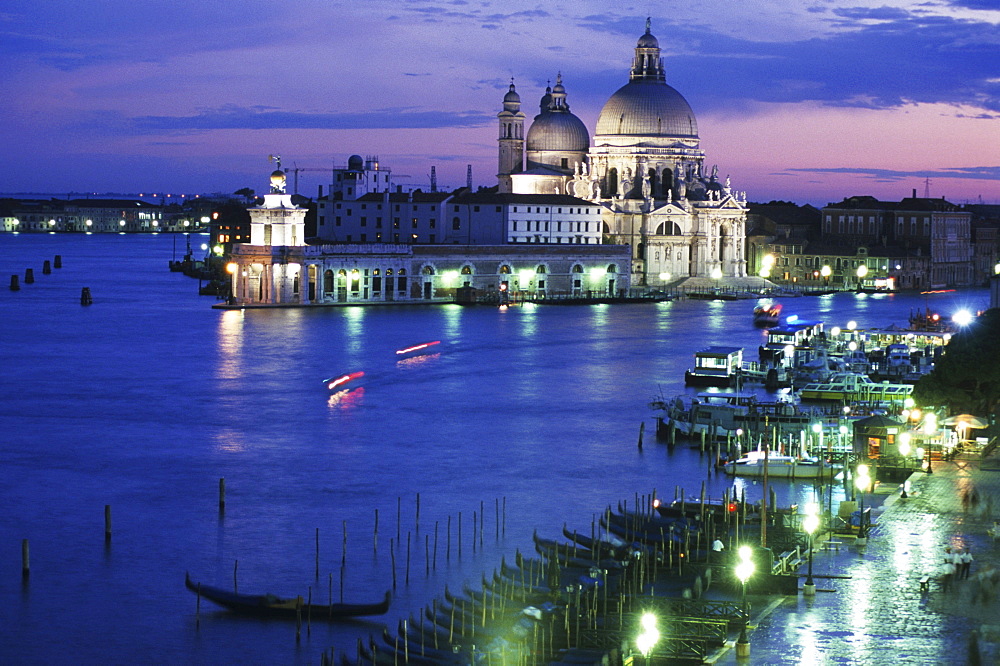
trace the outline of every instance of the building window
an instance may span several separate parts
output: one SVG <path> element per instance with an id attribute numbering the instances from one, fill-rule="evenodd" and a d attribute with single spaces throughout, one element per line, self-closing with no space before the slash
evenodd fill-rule
<path id="1" fill-rule="evenodd" d="M 452 222 L 453 228 L 453 230 L 460 230 L 460 218 L 456 216 L 457 217 L 454 217 Z"/>

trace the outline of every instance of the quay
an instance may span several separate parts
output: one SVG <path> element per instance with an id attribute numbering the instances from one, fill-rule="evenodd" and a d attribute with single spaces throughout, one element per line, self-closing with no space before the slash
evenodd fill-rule
<path id="1" fill-rule="evenodd" d="M 761 509 L 724 497 L 722 502 L 683 498 L 653 510 L 655 495 L 636 500 L 637 511 L 607 507 L 590 537 L 564 527 L 562 542 L 535 535 L 536 556 L 517 554 L 514 565 L 505 564 L 476 587 L 465 586 L 460 595 L 445 591 L 445 597 L 398 626 L 398 633 L 359 641 L 357 660 L 341 654 L 341 662 L 364 664 L 496 663 L 657 664 L 955 663 L 986 664 L 1000 660 L 1000 551 L 996 538 L 994 497 L 1000 497 L 1000 457 L 967 453 L 937 464 L 932 473 L 916 472 L 903 484 L 885 484 L 863 498 L 874 514 L 866 538 L 830 521 L 809 547 L 801 547 L 802 514 L 778 508 L 767 521 L 768 550 L 753 546 L 754 569 L 741 586 L 736 546 L 761 543 Z M 972 552 L 971 575 L 946 588 L 939 572 L 946 548 Z M 660 638 L 643 659 L 635 645 L 646 614 L 655 616 Z M 806 566 L 820 584 L 806 592 Z M 975 489 L 982 500 L 975 506 L 964 500 Z M 617 536 L 618 546 L 606 540 Z"/>

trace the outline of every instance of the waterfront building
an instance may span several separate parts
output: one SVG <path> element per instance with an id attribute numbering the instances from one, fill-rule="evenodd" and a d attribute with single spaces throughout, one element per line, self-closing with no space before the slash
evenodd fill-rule
<path id="1" fill-rule="evenodd" d="M 163 231 L 163 207 L 140 200 L 128 199 L 49 199 L 45 200 L 18 200 L 11 203 L 4 217 L 4 231 L 19 232 L 88 232 L 92 233 L 149 232 Z"/>
<path id="2" fill-rule="evenodd" d="M 881 201 L 869 196 L 850 197 L 838 203 L 831 203 L 822 209 L 821 235 L 825 243 L 864 244 L 873 256 L 884 250 L 898 259 L 886 263 L 888 275 L 900 284 L 909 282 L 913 287 L 928 288 L 961 287 L 974 285 L 971 213 L 943 199 L 917 198 L 915 190 L 912 196 L 896 202 Z M 915 280 L 901 273 L 907 264 L 902 258 L 929 256 L 929 269 L 924 280 Z"/>
<path id="3" fill-rule="evenodd" d="M 228 307 L 289 305 L 366 304 L 401 302 L 451 302 L 489 294 L 498 302 L 522 298 L 619 297 L 628 293 L 630 256 L 628 247 L 594 243 L 531 243 L 468 244 L 367 242 L 309 245 L 305 244 L 305 209 L 296 205 L 285 191 L 285 174 L 279 170 L 271 174 L 271 191 L 260 206 L 250 208 L 250 242 L 233 244 L 227 269 L 232 279 Z M 474 197 L 457 206 L 470 210 L 489 201 L 502 201 L 502 195 Z M 510 212 L 493 213 L 506 225 L 519 204 L 516 197 L 501 206 Z M 596 211 L 585 212 L 582 205 L 578 211 L 567 215 L 598 217 Z M 550 203 L 569 207 L 571 196 Z M 545 213 L 530 213 L 539 218 Z"/>
<path id="4" fill-rule="evenodd" d="M 658 42 L 647 20 L 646 31 L 637 42 L 628 82 L 610 97 L 600 113 L 592 143 L 584 125 L 570 110 L 561 74 L 541 98 L 540 111 L 524 135 L 520 96 L 512 82 L 499 113 L 498 177 L 500 193 L 571 195 L 601 206 L 603 242 L 625 244 L 631 248 L 632 283 L 645 286 L 694 278 L 725 278 L 727 284 L 748 283 L 744 253 L 746 230 L 746 194 L 732 189 L 729 177 L 720 180 L 717 167 L 706 168 L 695 115 L 684 97 L 666 82 L 665 69 Z"/>

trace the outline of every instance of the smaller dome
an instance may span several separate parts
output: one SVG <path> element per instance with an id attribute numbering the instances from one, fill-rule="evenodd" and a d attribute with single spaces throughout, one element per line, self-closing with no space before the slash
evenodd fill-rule
<path id="1" fill-rule="evenodd" d="M 637 43 L 637 48 L 659 48 L 658 39 L 650 33 L 646 31 L 639 39 Z"/>
<path id="2" fill-rule="evenodd" d="M 528 151 L 567 151 L 584 153 L 590 148 L 590 139 L 589 134 L 583 122 L 577 117 L 570 113 L 545 113 L 535 118 L 530 127 L 526 139 L 526 146 Z"/>
<path id="3" fill-rule="evenodd" d="M 520 96 L 516 91 L 513 83 L 511 83 L 509 90 L 505 95 L 503 99 L 503 103 L 520 103 Z"/>
<path id="4" fill-rule="evenodd" d="M 348 159 L 348 169 L 354 171 L 361 171 L 363 168 L 364 162 L 363 158 L 359 155 L 351 155 Z"/>
<path id="5" fill-rule="evenodd" d="M 280 185 L 285 183 L 286 179 L 286 175 L 283 171 L 279 170 L 275 170 L 270 176 L 270 181 L 272 185 Z"/>

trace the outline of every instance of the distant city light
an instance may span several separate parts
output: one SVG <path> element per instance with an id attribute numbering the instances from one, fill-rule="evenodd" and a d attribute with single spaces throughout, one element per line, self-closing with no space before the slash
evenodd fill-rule
<path id="1" fill-rule="evenodd" d="M 711 277 L 714 279 L 719 279 L 723 276 L 721 268 L 717 267 L 716 267 L 712 269 L 711 273 Z"/>

